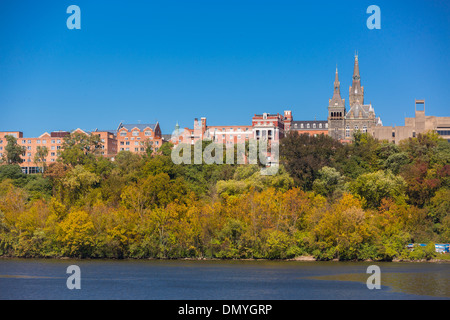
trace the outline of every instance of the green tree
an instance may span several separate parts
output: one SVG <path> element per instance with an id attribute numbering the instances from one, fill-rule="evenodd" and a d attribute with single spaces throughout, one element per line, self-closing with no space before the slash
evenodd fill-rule
<path id="1" fill-rule="evenodd" d="M 357 179 L 350 183 L 349 188 L 352 193 L 359 196 L 365 200 L 365 208 L 378 208 L 380 205 L 382 200 L 386 198 L 390 198 L 401 201 L 404 201 L 404 194 L 406 185 L 404 180 L 402 177 L 393 175 L 391 172 L 382 170 L 372 173 L 367 173 L 360 176 Z"/>
<path id="2" fill-rule="evenodd" d="M 77 200 L 84 195 L 86 195 L 88 190 L 100 181 L 100 178 L 96 174 L 89 171 L 82 165 L 77 165 L 70 171 L 66 174 L 62 182 L 65 189 L 65 193 L 68 199 L 72 201 L 76 201 Z"/>
<path id="3" fill-rule="evenodd" d="M 319 170 L 325 166 L 331 166 L 333 163 L 333 158 L 337 150 L 343 147 L 341 143 L 328 136 L 322 135 L 315 137 L 305 134 L 300 135 L 295 132 L 290 134 L 282 140 L 280 147 L 280 154 L 282 162 L 288 172 L 294 180 L 294 182 L 305 190 L 311 190 L 315 179 L 317 178 Z"/>
<path id="4" fill-rule="evenodd" d="M 16 138 L 10 135 L 6 136 L 7 145 L 5 146 L 6 160 L 7 164 L 20 164 L 23 162 L 21 156 L 24 152 L 24 148 L 19 145 Z"/>
<path id="5" fill-rule="evenodd" d="M 334 168 L 326 166 L 319 170 L 318 174 L 318 178 L 314 181 L 313 186 L 313 190 L 318 193 L 326 197 L 331 197 L 336 190 L 344 191 L 344 179 L 338 171 Z"/>
<path id="6" fill-rule="evenodd" d="M 46 158 L 48 155 L 48 149 L 46 146 L 40 147 L 42 146 L 38 146 L 34 157 L 34 162 L 36 165 L 37 166 L 41 168 L 41 171 L 42 175 L 45 171 L 46 167 L 46 161 L 45 163 Z"/>
<path id="7" fill-rule="evenodd" d="M 65 164 L 73 166 L 86 164 L 90 161 L 95 160 L 95 156 L 99 151 L 101 147 L 101 139 L 99 135 L 90 135 L 75 131 L 68 136 L 64 138 L 64 141 L 62 145 L 62 151 L 60 155 L 61 161 Z"/>

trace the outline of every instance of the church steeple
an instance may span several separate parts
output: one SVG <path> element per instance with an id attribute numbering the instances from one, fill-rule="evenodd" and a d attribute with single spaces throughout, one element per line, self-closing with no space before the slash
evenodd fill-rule
<path id="1" fill-rule="evenodd" d="M 345 105 L 345 100 L 342 99 L 340 93 L 340 85 L 338 73 L 338 69 L 336 66 L 336 71 L 334 85 L 334 90 L 332 99 L 330 99 L 329 104 L 330 107 L 344 107 Z"/>
<path id="2" fill-rule="evenodd" d="M 354 70 L 353 75 L 352 86 L 350 87 L 349 94 L 350 106 L 352 106 L 356 103 L 359 103 L 361 105 L 365 104 L 364 103 L 364 87 L 361 86 L 361 81 L 360 77 L 359 64 L 358 56 L 356 53 L 355 55 Z"/>
<path id="3" fill-rule="evenodd" d="M 342 133 L 342 129 L 344 126 L 346 110 L 345 105 L 345 100 L 341 98 L 340 89 L 340 84 L 339 80 L 338 69 L 336 65 L 336 71 L 335 76 L 333 97 L 329 100 L 328 113 L 328 129 L 329 135 L 333 137 L 338 140 L 343 139 Z"/>

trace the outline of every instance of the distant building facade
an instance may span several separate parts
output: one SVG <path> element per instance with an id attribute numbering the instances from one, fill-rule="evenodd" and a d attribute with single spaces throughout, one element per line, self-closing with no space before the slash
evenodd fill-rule
<path id="1" fill-rule="evenodd" d="M 407 139 L 416 137 L 419 133 L 425 133 L 429 131 L 435 131 L 444 139 L 450 142 L 450 117 L 425 116 L 425 100 L 415 100 L 415 118 L 405 118 L 405 126 L 383 126 L 374 128 L 373 135 L 376 139 L 383 140 L 398 144 L 401 141 Z"/>

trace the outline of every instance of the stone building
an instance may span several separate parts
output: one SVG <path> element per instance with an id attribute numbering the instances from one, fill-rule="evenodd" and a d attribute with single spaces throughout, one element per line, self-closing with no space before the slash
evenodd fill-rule
<path id="1" fill-rule="evenodd" d="M 371 104 L 364 104 L 364 88 L 361 84 L 358 55 L 355 55 L 354 70 L 352 80 L 352 84 L 349 89 L 349 105 L 350 109 L 347 111 L 345 103 L 345 99 L 342 99 L 340 91 L 340 85 L 338 73 L 338 69 L 336 68 L 333 97 L 329 100 L 328 113 L 328 134 L 332 137 L 342 142 L 351 142 L 354 133 L 358 131 L 365 133 L 367 132 L 372 133 L 375 127 L 382 126 L 380 118 L 376 117 L 374 109 Z"/>

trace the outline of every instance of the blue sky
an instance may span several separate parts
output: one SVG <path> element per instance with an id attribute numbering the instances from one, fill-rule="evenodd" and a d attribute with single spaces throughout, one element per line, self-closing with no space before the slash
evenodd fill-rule
<path id="1" fill-rule="evenodd" d="M 121 121 L 128 123 L 160 123 L 163 133 L 170 133 L 177 121 L 183 126 L 192 127 L 194 118 L 206 117 L 209 125 L 249 125 L 254 113 L 293 111 L 294 120 L 326 119 L 328 100 L 332 97 L 335 68 L 338 64 L 342 93 L 348 105 L 348 89 L 351 84 L 355 49 L 359 54 L 360 68 L 366 103 L 371 102 L 385 125 L 403 125 L 405 116 L 414 116 L 414 99 L 426 99 L 426 115 L 449 116 L 450 72 L 450 1 L 395 1 L 365 0 L 329 1 L 242 0 L 88 1 L 83 0 L 31 1 L 1 0 L 0 8 L 0 131 L 19 130 L 26 136 L 37 136 L 46 131 L 80 129 L 115 129 Z M 67 7 L 74 4 L 81 8 L 81 30 L 70 30 L 66 27 Z M 368 30 L 366 8 L 373 3 L 381 8 L 381 30 Z"/>

